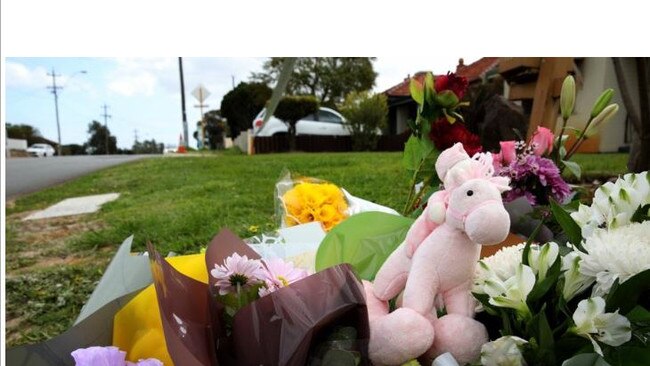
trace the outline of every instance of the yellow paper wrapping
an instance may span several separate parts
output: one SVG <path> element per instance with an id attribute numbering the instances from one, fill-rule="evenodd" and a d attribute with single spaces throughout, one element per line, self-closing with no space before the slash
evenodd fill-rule
<path id="1" fill-rule="evenodd" d="M 155 358 L 161 361 L 165 366 L 174 365 L 167 351 L 157 299 L 154 285 L 152 284 L 142 291 L 116 314 L 114 320 L 113 345 L 127 353 L 127 360 L 135 362 L 141 359 Z M 208 273 L 205 262 L 205 254 L 200 254 L 172 257 L 166 259 L 175 269 L 187 276 L 204 283 L 208 283 Z"/>

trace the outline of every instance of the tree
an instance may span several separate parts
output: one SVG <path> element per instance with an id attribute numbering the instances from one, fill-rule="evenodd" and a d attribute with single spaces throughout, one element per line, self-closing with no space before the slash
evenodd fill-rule
<path id="1" fill-rule="evenodd" d="M 287 87 L 287 94 L 298 94 L 315 96 L 319 100 L 321 105 L 332 107 L 343 100 L 344 96 L 353 91 L 361 92 L 371 89 L 374 85 L 377 74 L 374 70 L 373 65 L 374 58 L 365 57 L 359 58 L 331 57 L 311 57 L 307 58 L 298 58 Z M 273 57 L 263 64 L 264 72 L 251 74 L 251 79 L 267 84 L 276 84 L 284 61 L 283 57 Z"/>
<path id="2" fill-rule="evenodd" d="M 102 155 L 106 154 L 106 139 L 108 134 L 108 154 L 115 154 L 117 151 L 116 137 L 111 135 L 109 129 L 108 129 L 98 121 L 92 121 L 88 126 L 88 130 L 89 138 L 86 145 L 91 154 L 96 155 Z"/>
<path id="3" fill-rule="evenodd" d="M 241 131 L 245 131 L 252 127 L 253 120 L 264 107 L 266 103 L 271 97 L 272 91 L 265 83 L 249 83 L 241 82 L 237 87 L 229 92 L 223 97 L 220 108 L 220 116 L 226 118 L 230 131 L 230 137 L 235 138 L 239 135 Z"/>
<path id="4" fill-rule="evenodd" d="M 15 125 L 8 123 L 6 125 L 7 137 L 9 138 L 27 140 L 29 146 L 34 143 L 36 138 L 41 137 L 40 131 L 36 128 L 30 125 L 22 124 Z"/>
<path id="5" fill-rule="evenodd" d="M 160 143 L 157 143 L 155 139 L 145 140 L 142 142 L 136 140 L 134 144 L 132 149 L 134 154 L 159 154 L 163 153 L 164 148 L 164 144 Z"/>
<path id="6" fill-rule="evenodd" d="M 212 150 L 224 149 L 224 135 L 227 131 L 227 127 L 226 122 L 221 115 L 219 110 L 212 110 L 204 114 L 206 145 Z M 201 121 L 197 121 L 197 130 L 194 134 L 194 138 L 198 141 L 200 140 L 199 134 L 200 136 Z"/>
<path id="7" fill-rule="evenodd" d="M 281 99 L 276 108 L 274 115 L 281 120 L 288 126 L 289 142 L 291 151 L 295 151 L 295 145 L 296 123 L 301 119 L 310 114 L 317 113 L 319 106 L 318 100 L 312 96 L 286 96 Z"/>
<path id="8" fill-rule="evenodd" d="M 371 95 L 367 92 L 351 92 L 346 97 L 344 103 L 339 106 L 339 110 L 346 117 L 346 126 L 351 134 L 354 149 L 359 151 L 364 150 L 374 150 L 379 140 L 379 132 L 387 126 L 388 109 L 386 96 L 382 94 Z"/>
<path id="9" fill-rule="evenodd" d="M 614 66 L 617 79 L 622 98 L 628 114 L 628 117 L 631 122 L 635 132 L 633 136 L 628 164 L 628 170 L 631 172 L 642 172 L 650 169 L 650 58 L 638 58 L 632 59 L 635 63 L 637 75 L 637 85 L 633 85 L 628 84 L 622 64 L 627 60 L 619 58 L 613 58 Z M 637 109 L 633 95 L 632 88 L 638 88 L 639 101 Z"/>

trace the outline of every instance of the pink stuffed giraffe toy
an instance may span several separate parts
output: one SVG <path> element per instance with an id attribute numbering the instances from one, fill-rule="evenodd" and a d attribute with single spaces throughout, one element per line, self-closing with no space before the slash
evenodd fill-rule
<path id="1" fill-rule="evenodd" d="M 501 199 L 501 193 L 509 189 L 507 177 L 494 177 L 491 154 L 478 154 L 470 158 L 459 143 L 441 153 L 436 163 L 436 170 L 445 188 L 430 197 L 427 207 L 411 227 L 404 242 L 390 255 L 375 277 L 374 285 L 364 280 L 371 331 L 369 350 L 370 357 L 375 365 L 398 365 L 421 356 L 430 359 L 448 351 L 462 364 L 478 359 L 482 344 L 488 341 L 486 327 L 473 319 L 475 302 L 470 292 L 475 266 L 479 258 L 481 245 L 497 244 L 505 239 L 509 232 L 510 221 Z M 388 301 L 400 295 L 397 309 L 389 314 Z M 445 306 L 447 315 L 437 318 L 437 308 Z"/>

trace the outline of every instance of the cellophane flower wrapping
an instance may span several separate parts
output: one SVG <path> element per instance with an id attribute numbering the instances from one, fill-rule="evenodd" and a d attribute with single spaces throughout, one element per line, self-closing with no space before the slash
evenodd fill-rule
<path id="1" fill-rule="evenodd" d="M 333 354 L 341 355 L 362 365 L 367 363 L 367 344 L 369 336 L 368 320 L 363 287 L 350 265 L 344 264 L 328 268 L 277 290 L 242 307 L 232 318 L 231 331 L 226 329 L 224 318 L 225 307 L 220 301 L 215 278 L 209 276 L 207 284 L 188 277 L 177 271 L 150 246 L 149 251 L 165 338 L 170 355 L 175 365 L 246 365 L 251 364 L 296 365 L 322 364 L 323 360 Z M 214 238 L 205 253 L 206 268 L 213 268 L 215 263 L 223 263 L 224 259 L 234 253 L 253 259 L 260 259 L 259 255 L 231 232 L 224 230 Z"/>

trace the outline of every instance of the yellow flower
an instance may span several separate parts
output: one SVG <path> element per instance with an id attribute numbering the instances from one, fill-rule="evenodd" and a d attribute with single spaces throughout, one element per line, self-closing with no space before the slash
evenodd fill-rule
<path id="1" fill-rule="evenodd" d="M 282 196 L 282 202 L 285 209 L 285 214 L 284 219 L 287 226 L 291 226 L 316 221 L 320 221 L 323 225 L 324 229 L 328 231 L 335 225 L 345 218 L 345 212 L 348 208 L 343 192 L 336 185 L 329 183 L 314 183 L 302 180 Z"/>

